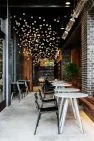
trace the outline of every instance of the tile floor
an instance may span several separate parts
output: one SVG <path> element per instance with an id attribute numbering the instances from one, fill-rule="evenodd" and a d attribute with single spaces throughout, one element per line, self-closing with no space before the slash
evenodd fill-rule
<path id="1" fill-rule="evenodd" d="M 38 113 L 38 112 L 36 108 L 35 109 L 34 97 L 34 93 L 30 93 L 20 102 L 20 104 L 18 99 L 13 100 L 11 106 L 5 108 L 0 114 L 0 141 L 94 141 L 94 124 L 81 109 L 80 112 L 84 128 L 84 134 L 81 133 L 77 124 L 73 117 L 72 113 L 70 111 L 69 113 L 66 120 L 65 124 L 64 131 L 62 134 L 58 134 L 57 131 L 57 127 L 56 114 L 54 113 L 46 113 L 42 115 L 39 126 L 38 125 L 37 133 L 35 136 L 34 133 L 33 135 Z"/>

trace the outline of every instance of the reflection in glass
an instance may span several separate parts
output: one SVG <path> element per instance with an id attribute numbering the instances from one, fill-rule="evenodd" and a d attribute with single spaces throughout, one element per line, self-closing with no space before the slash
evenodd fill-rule
<path id="1" fill-rule="evenodd" d="M 3 101 L 3 41 L 4 40 L 0 39 L 0 102 Z"/>

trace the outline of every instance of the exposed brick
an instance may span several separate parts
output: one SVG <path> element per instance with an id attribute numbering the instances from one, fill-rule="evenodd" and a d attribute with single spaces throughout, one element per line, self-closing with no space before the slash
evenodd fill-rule
<path id="1" fill-rule="evenodd" d="M 82 64 L 81 62 L 82 66 L 82 91 L 89 93 L 91 95 L 93 94 L 94 88 L 94 13 L 91 13 L 87 12 L 87 10 L 88 6 L 86 4 L 87 8 L 86 6 L 85 8 L 82 15 L 81 16 L 81 56 Z"/>

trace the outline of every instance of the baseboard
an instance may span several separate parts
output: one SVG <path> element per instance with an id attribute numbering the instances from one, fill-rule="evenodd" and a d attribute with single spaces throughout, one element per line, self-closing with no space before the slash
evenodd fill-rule
<path id="1" fill-rule="evenodd" d="M 2 111 L 6 106 L 6 101 L 5 100 L 1 102 L 0 105 L 0 111 Z"/>

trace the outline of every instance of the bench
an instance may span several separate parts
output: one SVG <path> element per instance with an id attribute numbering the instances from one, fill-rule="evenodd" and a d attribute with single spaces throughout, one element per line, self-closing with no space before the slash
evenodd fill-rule
<path id="1" fill-rule="evenodd" d="M 81 105 L 83 105 L 84 110 L 86 114 L 90 117 L 90 118 L 94 123 L 94 97 L 90 96 L 91 97 L 84 98 L 80 98 L 79 101 Z"/>

